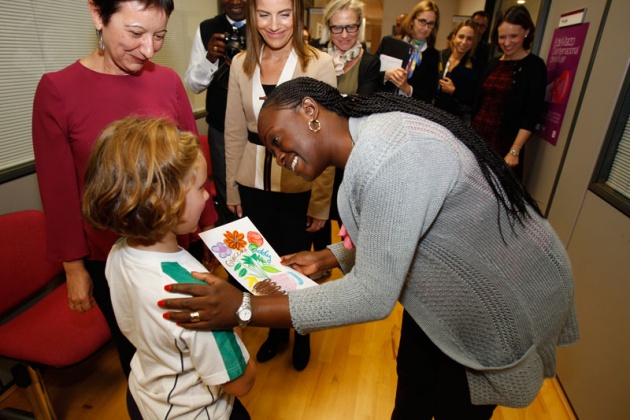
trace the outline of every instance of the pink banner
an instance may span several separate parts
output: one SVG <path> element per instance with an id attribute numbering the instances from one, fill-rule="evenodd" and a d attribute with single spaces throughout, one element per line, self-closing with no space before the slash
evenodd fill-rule
<path id="1" fill-rule="evenodd" d="M 589 23 L 559 28 L 555 30 L 549 54 L 546 62 L 547 72 L 547 85 L 544 109 L 540 123 L 537 125 L 536 134 L 553 145 L 556 144 L 563 121 L 567 105 L 588 29 Z"/>

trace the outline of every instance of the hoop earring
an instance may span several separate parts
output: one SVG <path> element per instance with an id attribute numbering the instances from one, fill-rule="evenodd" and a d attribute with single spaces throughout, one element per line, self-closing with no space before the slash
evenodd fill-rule
<path id="1" fill-rule="evenodd" d="M 316 119 L 312 119 L 308 122 L 308 126 L 309 130 L 315 133 L 321 130 L 321 123 Z M 314 124 L 315 126 L 315 127 L 313 126 Z"/>
<path id="2" fill-rule="evenodd" d="M 105 50 L 105 46 L 103 41 L 103 37 L 102 30 L 96 30 L 96 32 L 98 39 L 98 47 L 99 51 L 103 52 Z"/>

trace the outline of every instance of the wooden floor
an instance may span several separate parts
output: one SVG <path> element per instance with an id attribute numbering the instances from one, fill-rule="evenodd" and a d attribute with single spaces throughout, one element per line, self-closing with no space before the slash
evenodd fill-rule
<path id="1" fill-rule="evenodd" d="M 399 305 L 386 320 L 319 332 L 311 334 L 311 361 L 304 371 L 296 373 L 291 364 L 291 345 L 268 363 L 258 364 L 256 382 L 252 391 L 241 399 L 254 420 L 321 420 L 378 420 L 391 418 L 396 386 L 395 360 L 400 330 L 402 309 Z M 127 419 L 125 403 L 126 382 L 119 366 L 115 347 L 110 343 L 94 357 L 78 366 L 64 369 L 48 369 L 43 376 L 54 407 L 60 420 Z M 535 401 L 526 409 L 510 409 L 498 406 L 492 420 L 564 420 L 575 419 L 557 381 L 547 379 Z M 7 407 L 30 410 L 26 395 L 22 389 L 14 389 L 0 396 L 0 409 Z M 253 358 L 267 335 L 267 329 L 249 327 L 245 331 L 244 340 Z M 341 272 L 334 270 L 331 278 L 338 278 Z"/>
<path id="2" fill-rule="evenodd" d="M 395 358 L 398 341 L 402 308 L 398 306 L 387 319 L 372 323 L 341 328 L 311 334 L 312 357 L 309 366 L 302 372 L 296 372 L 291 366 L 291 346 L 271 361 L 258 365 L 256 384 L 251 392 L 242 400 L 254 420 L 325 419 L 330 420 L 389 419 L 392 411 L 396 385 Z M 127 419 L 125 404 L 126 381 L 119 367 L 115 347 L 110 343 L 94 357 L 80 365 L 64 369 L 50 369 L 44 372 L 44 379 L 54 407 L 60 420 Z M 556 420 L 575 419 L 556 381 L 548 380 L 531 406 L 525 409 L 497 408 L 492 420 Z M 0 397 L 0 409 L 7 407 L 29 410 L 29 405 L 23 390 L 15 389 Z M 249 327 L 245 331 L 245 342 L 251 354 L 255 353 L 266 337 L 267 329 Z"/>

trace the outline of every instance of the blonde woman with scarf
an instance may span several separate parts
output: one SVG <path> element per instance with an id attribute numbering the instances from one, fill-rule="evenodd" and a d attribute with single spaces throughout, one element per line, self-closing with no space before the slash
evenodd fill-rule
<path id="1" fill-rule="evenodd" d="M 327 4 L 324 13 L 325 28 L 317 46 L 332 56 L 337 78 L 337 87 L 340 92 L 347 95 L 358 94 L 369 94 L 378 90 L 380 85 L 380 59 L 364 49 L 362 44 L 364 30 L 363 19 L 363 11 L 364 3 L 358 0 L 333 0 Z M 331 225 L 330 220 L 334 219 L 340 222 L 336 202 L 337 192 L 343 177 L 343 169 L 336 169 L 330 219 L 320 231 L 313 233 L 313 245 L 316 250 L 324 249 L 331 241 Z M 325 276 L 330 273 L 321 273 Z"/>
<path id="2" fill-rule="evenodd" d="M 418 3 L 409 14 L 403 23 L 404 31 L 407 35 L 403 39 L 410 44 L 408 53 L 400 68 L 385 70 L 384 75 L 385 90 L 395 92 L 405 96 L 409 96 L 429 102 L 433 99 L 438 78 L 439 53 L 434 47 L 439 25 L 439 10 L 435 1 L 425 0 Z M 376 55 L 393 55 L 388 52 L 399 47 L 400 41 L 391 36 L 383 38 Z"/>
<path id="3" fill-rule="evenodd" d="M 321 49 L 333 57 L 338 88 L 341 93 L 346 95 L 371 93 L 377 90 L 379 86 L 379 74 L 380 62 L 379 58 L 365 50 L 362 42 L 364 30 L 363 22 L 363 11 L 364 3 L 358 0 L 332 0 L 327 5 L 324 11 L 324 20 L 326 24 L 322 36 L 319 41 Z"/>

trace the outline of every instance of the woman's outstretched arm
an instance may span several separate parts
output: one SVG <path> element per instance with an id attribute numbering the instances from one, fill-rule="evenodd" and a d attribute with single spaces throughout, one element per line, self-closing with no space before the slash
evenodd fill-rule
<path id="1" fill-rule="evenodd" d="M 158 302 L 159 307 L 169 310 L 164 313 L 164 318 L 180 324 L 185 328 L 196 330 L 228 330 L 238 325 L 238 319 L 236 312 L 240 306 L 243 298 L 243 293 L 226 281 L 208 273 L 193 272 L 193 277 L 207 282 L 207 285 L 184 283 L 179 283 L 166 286 L 168 292 L 174 293 L 192 295 L 188 298 L 182 298 L 166 299 Z M 253 296 L 251 300 L 252 314 L 250 325 L 283 328 L 292 327 L 287 295 L 275 295 L 273 296 Z M 194 323 L 190 322 L 192 312 L 198 312 L 200 321 Z"/>

